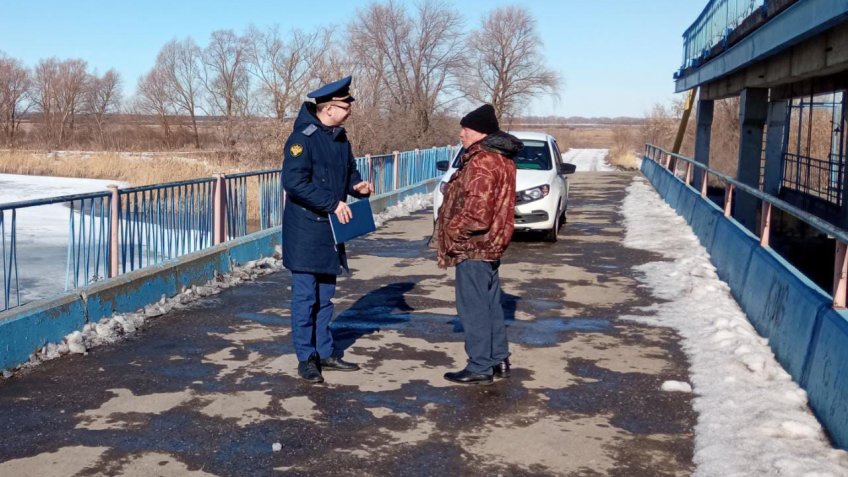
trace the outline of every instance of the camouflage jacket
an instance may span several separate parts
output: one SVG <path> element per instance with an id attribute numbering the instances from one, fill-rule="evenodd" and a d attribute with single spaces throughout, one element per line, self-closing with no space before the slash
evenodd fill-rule
<path id="1" fill-rule="evenodd" d="M 506 133 L 499 132 L 490 135 L 471 146 L 462 157 L 460 166 L 447 184 L 434 233 L 436 244 L 438 264 L 440 268 L 452 267 L 466 259 L 489 260 L 500 259 L 510 242 L 514 227 L 514 212 L 516 189 L 516 167 L 511 159 L 524 147 L 519 140 Z"/>

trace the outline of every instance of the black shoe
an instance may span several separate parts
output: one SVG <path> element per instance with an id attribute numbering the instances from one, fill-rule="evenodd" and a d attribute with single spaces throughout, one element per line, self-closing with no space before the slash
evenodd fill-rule
<path id="1" fill-rule="evenodd" d="M 330 357 L 325 358 L 320 361 L 320 366 L 322 370 L 352 371 L 356 371 L 360 369 L 359 366 L 353 363 L 347 362 L 337 357 L 330 356 Z"/>
<path id="2" fill-rule="evenodd" d="M 511 364 L 508 357 L 504 359 L 504 360 L 493 367 L 493 376 L 500 378 L 508 378 L 511 373 L 510 368 L 511 370 Z"/>
<path id="3" fill-rule="evenodd" d="M 467 370 L 463 370 L 458 372 L 449 372 L 444 375 L 445 379 L 452 382 L 464 384 L 477 384 L 488 385 L 493 383 L 493 377 L 489 375 L 471 372 Z"/>
<path id="4" fill-rule="evenodd" d="M 317 357 L 311 357 L 306 361 L 301 361 L 298 365 L 298 373 L 301 378 L 312 383 L 320 383 L 324 382 L 321 372 L 318 366 L 318 361 Z"/>

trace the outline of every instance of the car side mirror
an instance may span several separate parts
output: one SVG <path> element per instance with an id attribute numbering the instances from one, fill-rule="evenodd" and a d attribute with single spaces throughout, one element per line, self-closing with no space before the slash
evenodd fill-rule
<path id="1" fill-rule="evenodd" d="M 436 162 L 436 166 L 437 170 L 442 171 L 447 171 L 449 167 L 449 161 L 443 160 L 441 160 Z"/>
<path id="2" fill-rule="evenodd" d="M 575 164 L 567 163 L 562 163 L 558 165 L 558 174 L 563 175 L 571 174 L 575 172 L 576 170 L 576 166 Z"/>

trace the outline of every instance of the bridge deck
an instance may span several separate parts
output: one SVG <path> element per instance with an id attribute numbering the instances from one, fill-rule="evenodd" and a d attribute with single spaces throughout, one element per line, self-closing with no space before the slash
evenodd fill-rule
<path id="1" fill-rule="evenodd" d="M 695 417 L 690 395 L 659 390 L 665 380 L 688 381 L 686 360 L 675 331 L 618 319 L 656 301 L 638 288 L 631 266 L 660 259 L 653 253 L 624 248 L 622 219 L 617 210 L 633 173 L 607 172 L 574 175 L 569 218 L 556 245 L 521 236 L 510 247 L 501 270 L 507 306 L 514 376 L 487 387 L 460 387 L 443 381 L 442 373 L 464 366 L 462 338 L 455 315 L 452 273 L 439 270 L 425 244 L 432 226 L 429 212 L 391 221 L 370 238 L 350 244 L 354 277 L 340 281 L 336 302 L 335 333 L 349 360 L 362 364 L 360 373 L 325 373 L 325 385 L 310 386 L 297 379 L 289 332 L 288 273 L 279 272 L 165 315 L 125 342 L 47 363 L 0 385 L 0 475 L 90 475 L 94 474 L 221 475 L 314 474 L 449 475 L 538 474 L 671 475 L 691 473 Z"/>

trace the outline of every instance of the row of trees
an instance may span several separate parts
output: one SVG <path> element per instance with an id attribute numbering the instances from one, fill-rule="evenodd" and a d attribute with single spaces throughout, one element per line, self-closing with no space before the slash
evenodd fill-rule
<path id="1" fill-rule="evenodd" d="M 120 76 L 112 69 L 102 75 L 88 72 L 86 62 L 78 59 L 61 61 L 54 58 L 39 61 L 32 71 L 24 67 L 20 61 L 0 54 L 0 131 L 7 145 L 13 145 L 20 134 L 22 121 L 29 111 L 37 112 L 40 125 L 36 135 L 46 144 L 64 144 L 74 134 L 79 116 L 85 116 L 96 142 L 103 144 L 107 114 L 117 111 L 121 102 Z"/>
<path id="2" fill-rule="evenodd" d="M 82 59 L 42 59 L 31 71 L 18 60 L 0 55 L 0 131 L 7 146 L 26 144 L 55 148 L 78 146 L 117 148 L 129 145 L 119 138 L 132 134 L 149 142 L 135 147 L 224 149 L 244 154 L 251 148 L 275 157 L 308 90 L 352 73 L 356 111 L 348 124 L 357 153 L 428 146 L 455 141 L 457 116 L 474 103 L 491 102 L 503 120 L 521 113 L 533 96 L 557 93 L 561 81 L 558 75 L 544 65 L 534 19 L 521 7 L 504 7 L 485 13 L 478 28 L 468 31 L 459 11 L 437 0 L 425 0 L 413 7 L 390 0 L 365 6 L 341 29 L 320 28 L 312 31 L 249 28 L 241 34 L 226 30 L 214 31 L 204 47 L 190 38 L 169 41 L 162 47 L 152 68 L 139 79 L 133 96 L 125 100 L 120 75 L 112 69 L 101 75 L 90 71 Z M 31 130 L 24 131 L 22 119 L 34 122 Z"/>

